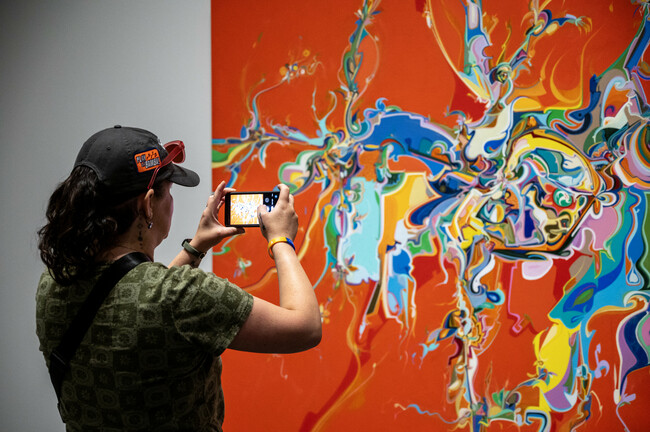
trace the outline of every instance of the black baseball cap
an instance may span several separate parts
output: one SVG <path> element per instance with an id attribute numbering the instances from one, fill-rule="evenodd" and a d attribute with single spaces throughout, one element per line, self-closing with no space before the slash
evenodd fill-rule
<path id="1" fill-rule="evenodd" d="M 167 180 L 179 185 L 191 187 L 198 185 L 201 180 L 196 172 L 179 166 L 185 157 L 184 144 L 180 141 L 173 141 L 162 146 L 157 136 L 147 130 L 117 125 L 96 133 L 85 142 L 78 155 L 74 166 L 85 166 L 91 168 L 97 175 L 105 193 L 114 202 L 134 197 L 145 192 L 155 184 L 163 180 Z"/>

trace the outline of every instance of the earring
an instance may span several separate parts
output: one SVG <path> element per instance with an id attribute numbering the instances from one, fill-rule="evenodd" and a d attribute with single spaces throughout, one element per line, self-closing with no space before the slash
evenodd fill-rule
<path id="1" fill-rule="evenodd" d="M 151 229 L 153 225 L 153 222 L 149 222 L 147 226 L 148 229 Z"/>

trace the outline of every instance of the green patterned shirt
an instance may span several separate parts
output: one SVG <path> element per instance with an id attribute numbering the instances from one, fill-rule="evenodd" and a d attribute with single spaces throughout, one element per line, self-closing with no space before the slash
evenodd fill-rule
<path id="1" fill-rule="evenodd" d="M 71 366 L 63 381 L 60 411 L 68 431 L 220 431 L 224 415 L 224 405 L 221 384 L 221 354 L 230 344 L 252 309 L 253 297 L 235 285 L 210 273 L 187 266 L 167 268 L 163 264 L 146 262 L 135 267 L 115 286 L 102 305 L 71 362 Z M 46 270 L 41 277 L 36 296 L 37 333 L 42 351 L 49 366 L 49 355 L 57 345 L 105 266 L 90 280 L 81 281 L 68 287 L 58 285 Z"/>

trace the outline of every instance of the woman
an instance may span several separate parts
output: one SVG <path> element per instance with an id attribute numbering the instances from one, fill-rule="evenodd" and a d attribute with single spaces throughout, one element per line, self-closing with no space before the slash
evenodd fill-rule
<path id="1" fill-rule="evenodd" d="M 220 354 L 227 348 L 252 352 L 283 353 L 302 351 L 317 345 L 321 337 L 321 322 L 318 304 L 312 286 L 297 257 L 291 241 L 297 233 L 298 221 L 287 186 L 280 185 L 279 201 L 270 213 L 260 205 L 261 232 L 269 243 L 269 253 L 276 263 L 280 296 L 279 306 L 255 297 L 225 280 L 196 268 L 207 251 L 226 237 L 243 233 L 243 228 L 225 227 L 216 218 L 228 190 L 222 182 L 209 199 L 194 237 L 183 242 L 183 247 L 168 267 L 154 261 L 154 249 L 167 237 L 173 212 L 172 183 L 194 187 L 200 182 L 197 174 L 176 164 L 184 160 L 184 146 L 179 140 L 161 147 L 157 137 L 146 130 L 116 126 L 94 134 L 82 147 L 69 177 L 59 185 L 51 197 L 47 211 L 47 224 L 39 230 L 39 250 L 47 268 L 40 280 L 37 293 L 37 332 L 47 365 L 51 367 L 50 357 L 103 271 L 113 262 L 132 252 L 143 253 L 149 260 L 139 264 L 117 282 L 99 308 L 79 347 L 74 352 L 62 382 L 59 410 L 68 431 L 167 430 L 220 431 L 224 416 Z"/>

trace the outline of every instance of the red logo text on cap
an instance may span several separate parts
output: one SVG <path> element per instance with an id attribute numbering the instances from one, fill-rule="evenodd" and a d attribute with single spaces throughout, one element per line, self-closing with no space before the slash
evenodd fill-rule
<path id="1" fill-rule="evenodd" d="M 161 164 L 161 159 L 159 153 L 157 149 L 152 149 L 145 152 L 139 153 L 134 156 L 135 161 L 137 166 L 138 172 L 144 172 L 149 170 L 154 169 Z"/>

